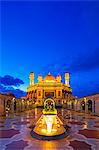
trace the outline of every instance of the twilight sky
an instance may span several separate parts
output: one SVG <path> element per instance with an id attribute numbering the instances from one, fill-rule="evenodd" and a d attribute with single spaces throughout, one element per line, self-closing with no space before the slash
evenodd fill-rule
<path id="1" fill-rule="evenodd" d="M 21 90 L 25 90 L 29 83 L 29 79 L 28 77 L 30 72 L 33 71 L 35 75 L 35 81 L 36 83 L 38 74 L 42 74 L 44 78 L 44 76 L 50 71 L 51 74 L 56 76 L 58 73 L 62 75 L 63 82 L 64 80 L 64 73 L 68 71 L 70 72 L 71 80 L 71 86 L 73 90 L 73 94 L 77 96 L 82 96 L 94 93 L 99 92 L 99 1 L 93 2 L 79 2 L 81 1 L 76 2 L 70 1 L 72 2 L 64 1 L 66 2 L 55 1 L 45 2 L 47 1 L 39 2 L 34 2 L 32 1 L 28 2 L 24 1 L 22 2 L 19 1 L 15 2 L 1 2 L 1 47 L 1 58 L 0 75 L 2 79 L 5 75 L 9 75 L 15 78 L 20 78 L 22 85 L 18 86 Z M 1 85 L 5 86 L 5 83 L 2 82 Z M 9 86 L 13 86 L 16 88 L 14 84 Z M 23 85 L 22 80 L 24 83 Z"/>

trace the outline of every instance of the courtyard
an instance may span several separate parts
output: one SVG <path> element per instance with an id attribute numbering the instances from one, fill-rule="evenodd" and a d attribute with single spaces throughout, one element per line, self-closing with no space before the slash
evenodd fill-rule
<path id="1" fill-rule="evenodd" d="M 6 117 L 1 117 L 0 120 L 0 149 L 3 150 L 50 150 L 89 150 L 93 149 L 94 150 L 98 150 L 99 148 L 99 118 L 98 116 L 94 116 L 89 114 L 81 113 L 73 111 L 60 108 L 56 110 L 58 110 L 58 116 L 62 121 L 65 126 L 66 124 L 71 127 L 71 129 L 67 137 L 59 140 L 57 140 L 59 139 L 50 141 L 44 140 L 38 140 L 33 138 L 30 134 L 31 130 L 31 126 L 33 126 L 42 114 L 42 109 L 40 108 L 36 108 L 26 112 L 10 114 L 7 114 Z"/>

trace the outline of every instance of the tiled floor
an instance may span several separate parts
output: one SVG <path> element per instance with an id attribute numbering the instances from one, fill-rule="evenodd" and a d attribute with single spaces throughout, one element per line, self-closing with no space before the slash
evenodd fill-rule
<path id="1" fill-rule="evenodd" d="M 8 116 L 4 118 L 0 118 L 0 150 L 46 150 L 91 150 L 91 149 L 95 150 L 99 150 L 99 117 L 93 116 L 91 116 L 87 114 L 79 113 L 71 111 L 66 111 L 66 109 L 58 109 L 58 115 L 63 122 L 65 124 L 69 124 L 67 125 L 71 126 L 71 131 L 68 137 L 65 138 L 60 140 L 48 141 L 44 141 L 35 139 L 31 137 L 30 133 L 31 129 L 30 126 L 34 124 L 38 119 L 42 113 L 41 114 L 41 109 L 37 109 L 19 114 L 8 115 Z"/>

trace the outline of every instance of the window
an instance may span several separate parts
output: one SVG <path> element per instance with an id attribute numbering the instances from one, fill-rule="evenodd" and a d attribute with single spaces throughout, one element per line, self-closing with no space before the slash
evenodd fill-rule
<path id="1" fill-rule="evenodd" d="M 54 97 L 54 92 L 45 92 L 45 95 L 47 98 Z"/>
<path id="2" fill-rule="evenodd" d="M 39 90 L 38 92 L 38 96 L 41 96 L 41 92 Z"/>
<path id="3" fill-rule="evenodd" d="M 58 91 L 58 95 L 59 97 L 61 92 L 59 91 Z"/>
<path id="4" fill-rule="evenodd" d="M 58 100 L 59 103 L 62 101 Z"/>

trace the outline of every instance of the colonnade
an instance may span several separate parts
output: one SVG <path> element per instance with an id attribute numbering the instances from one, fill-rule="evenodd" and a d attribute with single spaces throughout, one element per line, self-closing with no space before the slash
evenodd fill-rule
<path id="1" fill-rule="evenodd" d="M 94 114 L 99 115 L 99 94 L 94 95 L 81 98 L 76 98 L 70 101 L 67 101 L 67 109 L 74 110 L 80 112 Z"/>
<path id="2" fill-rule="evenodd" d="M 0 99 L 0 115 L 5 115 L 9 113 L 15 113 L 22 112 L 28 110 L 33 109 L 34 105 L 33 106 L 33 101 L 32 100 L 28 100 L 19 98 L 11 98 L 9 99 Z"/>

